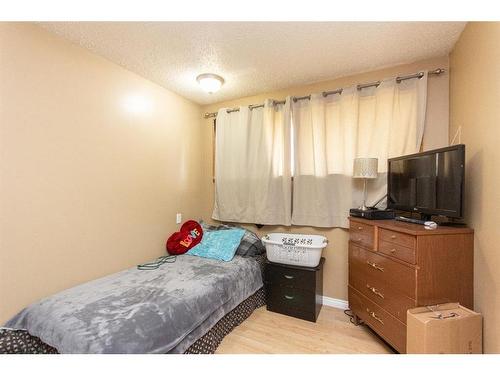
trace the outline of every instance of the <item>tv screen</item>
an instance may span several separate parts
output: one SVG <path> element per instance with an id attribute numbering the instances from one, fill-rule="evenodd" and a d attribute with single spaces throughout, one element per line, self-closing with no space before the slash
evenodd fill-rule
<path id="1" fill-rule="evenodd" d="M 421 213 L 425 217 L 432 215 L 440 215 L 452 218 L 461 218 L 463 214 L 463 202 L 465 151 L 465 145 L 457 145 L 440 149 L 388 159 L 388 208 Z"/>

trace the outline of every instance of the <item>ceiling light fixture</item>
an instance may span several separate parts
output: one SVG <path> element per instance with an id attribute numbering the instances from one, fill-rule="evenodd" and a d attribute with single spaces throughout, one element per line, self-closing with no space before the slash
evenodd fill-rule
<path id="1" fill-rule="evenodd" d="M 215 74 L 208 73 L 204 73 L 197 76 L 196 80 L 199 83 L 203 90 L 210 94 L 214 93 L 219 90 L 224 83 L 224 79 L 221 77 Z"/>

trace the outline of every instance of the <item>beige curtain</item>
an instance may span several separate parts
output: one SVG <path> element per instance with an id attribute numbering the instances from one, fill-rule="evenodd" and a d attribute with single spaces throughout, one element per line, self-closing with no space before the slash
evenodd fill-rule
<path id="1" fill-rule="evenodd" d="M 277 225 L 291 225 L 291 185 L 290 98 L 284 104 L 275 105 L 272 100 L 266 100 L 263 108 L 240 107 L 239 111 L 228 113 L 225 108 L 218 111 L 216 124 L 215 187 L 215 201 L 213 215 L 214 219 L 224 221 Z"/>
<path id="2" fill-rule="evenodd" d="M 349 208 L 360 206 L 362 199 L 362 181 L 352 178 L 353 158 L 358 157 L 377 157 L 379 162 L 379 179 L 368 181 L 368 205 L 386 193 L 387 159 L 391 157 L 418 152 L 422 141 L 426 107 L 427 73 L 420 79 L 405 80 L 398 84 L 395 79 L 386 79 L 377 87 L 366 88 L 359 90 L 355 87 L 344 89 L 341 95 L 331 95 L 323 98 L 322 94 L 313 94 L 310 100 L 301 100 L 292 104 L 292 113 L 294 152 L 293 207 L 292 224 L 322 227 L 348 227 Z"/>

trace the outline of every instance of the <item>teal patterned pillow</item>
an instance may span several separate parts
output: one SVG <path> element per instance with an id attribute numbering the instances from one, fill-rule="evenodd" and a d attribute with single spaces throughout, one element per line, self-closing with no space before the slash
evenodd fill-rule
<path id="1" fill-rule="evenodd" d="M 226 261 L 232 260 L 245 232 L 245 229 L 234 228 L 236 229 L 232 229 L 217 231 L 204 231 L 202 241 L 197 245 L 188 251 L 186 254 L 209 258 Z"/>

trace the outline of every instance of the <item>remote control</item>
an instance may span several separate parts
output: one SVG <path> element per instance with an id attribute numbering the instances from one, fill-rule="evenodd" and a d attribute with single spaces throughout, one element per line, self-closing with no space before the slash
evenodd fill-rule
<path id="1" fill-rule="evenodd" d="M 433 221 L 426 221 L 417 219 L 409 218 L 401 216 L 399 216 L 394 219 L 396 220 L 406 222 L 423 225 L 425 226 L 425 229 L 436 229 L 438 224 Z"/>
<path id="2" fill-rule="evenodd" d="M 397 216 L 395 219 L 395 220 L 400 221 L 412 223 L 416 224 L 425 225 L 425 221 L 423 220 L 422 220 L 411 218 L 406 217 L 402 216 Z"/>

